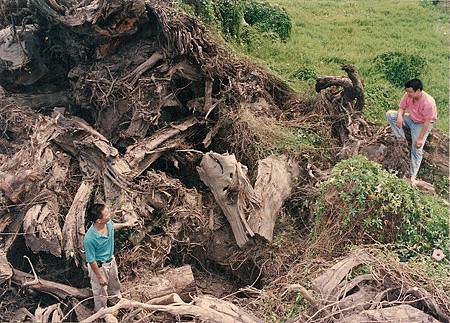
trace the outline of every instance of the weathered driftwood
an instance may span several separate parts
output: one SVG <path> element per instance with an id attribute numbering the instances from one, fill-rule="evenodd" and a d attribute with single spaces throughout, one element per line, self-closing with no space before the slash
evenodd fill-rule
<path id="1" fill-rule="evenodd" d="M 249 224 L 253 232 L 270 241 L 272 241 L 276 216 L 280 210 L 285 201 L 290 195 L 296 178 L 298 177 L 299 171 L 298 165 L 294 162 L 288 160 L 285 156 L 279 157 L 271 156 L 258 162 L 258 171 L 254 189 L 255 193 L 261 201 L 261 207 L 256 209 L 249 218 Z"/>
<path id="2" fill-rule="evenodd" d="M 100 133 L 84 121 L 75 117 L 63 119 L 60 126 L 60 135 L 54 138 L 57 145 L 73 156 L 78 159 L 81 168 L 86 178 L 96 178 L 103 182 L 106 202 L 115 212 L 122 211 L 130 217 L 137 218 L 135 213 L 133 200 L 135 196 L 130 187 L 131 183 L 130 178 L 126 175 L 131 172 L 129 165 L 124 159 L 120 157 L 117 149 Z"/>
<path id="3" fill-rule="evenodd" d="M 276 216 L 284 202 L 290 194 L 294 184 L 295 179 L 298 175 L 298 166 L 283 157 L 269 157 L 259 162 L 258 174 L 254 189 L 251 185 L 247 175 L 247 168 L 238 162 L 234 155 L 221 154 L 210 152 L 204 156 L 200 165 L 197 169 L 203 182 L 209 187 L 230 224 L 239 247 L 243 246 L 255 233 L 271 242 Z"/>
<path id="4" fill-rule="evenodd" d="M 128 147 L 124 157 L 131 169 L 130 177 L 135 177 L 140 175 L 156 160 L 155 155 L 159 157 L 161 150 L 156 148 L 160 148 L 164 143 L 187 130 L 199 122 L 195 117 L 191 117 L 181 122 L 174 123 L 154 133 L 153 135 L 142 140 L 138 143 Z"/>
<path id="5" fill-rule="evenodd" d="M 336 294 L 342 281 L 348 274 L 352 269 L 370 260 L 369 256 L 364 253 L 355 253 L 350 256 L 342 260 L 323 273 L 323 274 L 314 279 L 312 283 L 312 289 L 321 296 L 320 298 L 326 301 L 336 301 L 341 294 L 337 295 Z"/>
<path id="6" fill-rule="evenodd" d="M 247 176 L 247 168 L 236 160 L 235 156 L 226 154 L 221 155 L 213 152 L 204 155 L 200 165 L 197 169 L 202 181 L 209 187 L 231 226 L 234 236 L 239 247 L 243 247 L 254 234 L 248 223 L 248 217 L 253 211 L 261 203 L 254 191 Z"/>
<path id="7" fill-rule="evenodd" d="M 58 283 L 39 278 L 34 277 L 34 276 L 13 268 L 13 275 L 11 279 L 13 283 L 23 287 L 31 289 L 51 295 L 57 297 L 62 300 L 68 297 L 73 297 L 83 300 L 93 295 L 91 289 L 81 289 Z"/>
<path id="8" fill-rule="evenodd" d="M 263 321 L 245 311 L 234 304 L 208 296 L 201 296 L 197 298 L 190 304 L 184 303 L 178 295 L 174 295 L 175 303 L 168 305 L 159 305 L 139 302 L 126 299 L 122 299 L 115 305 L 111 307 L 102 309 L 90 317 L 79 323 L 86 323 L 93 322 L 97 319 L 105 315 L 114 313 L 120 309 L 140 308 L 146 310 L 164 312 L 168 313 L 176 317 L 181 316 L 189 316 L 206 322 L 229 323 L 241 322 L 244 323 L 254 323 Z"/>
<path id="9" fill-rule="evenodd" d="M 313 280 L 312 287 L 313 294 L 303 288 L 299 290 L 314 307 L 314 314 L 309 316 L 309 320 L 319 321 L 325 321 L 329 319 L 334 319 L 338 322 L 362 322 L 370 319 L 375 322 L 385 322 L 394 320 L 412 322 L 435 322 L 434 318 L 447 323 L 450 318 L 442 309 L 434 297 L 423 288 L 411 287 L 403 282 L 397 282 L 390 277 L 384 277 L 379 281 L 377 276 L 370 274 L 361 275 L 349 280 L 349 275 L 352 270 L 363 264 L 371 265 L 376 263 L 376 259 L 363 251 L 357 251 L 340 261 Z M 417 305 L 425 309 L 421 311 L 405 304 L 400 306 L 393 307 L 403 300 L 408 300 L 408 304 Z M 302 314 L 290 320 L 289 323 L 300 322 L 306 317 Z M 392 298 L 398 301 L 392 302 Z M 398 308 L 398 312 L 392 309 Z"/>
<path id="10" fill-rule="evenodd" d="M 56 127 L 54 120 L 41 116 L 39 116 L 29 142 L 20 150 L 0 166 L 0 188 L 10 201 L 14 203 L 22 202 L 28 200 L 27 194 L 44 174 L 50 169 L 57 158 L 50 146 L 49 140 L 55 135 Z M 36 192 L 32 190 L 31 195 L 35 196 Z"/>
<path id="11" fill-rule="evenodd" d="M 67 259 L 73 259 L 78 266 L 82 258 L 81 250 L 83 250 L 83 240 L 85 229 L 85 223 L 84 219 L 85 213 L 87 207 L 94 183 L 90 181 L 83 181 L 80 185 L 65 219 L 62 235 L 63 235 L 63 248 Z"/>
<path id="12" fill-rule="evenodd" d="M 64 316 L 63 312 L 61 308 L 61 304 L 57 303 L 43 308 L 39 306 L 38 307 L 35 311 L 34 316 L 34 321 L 37 322 L 61 322 Z"/>
<path id="13" fill-rule="evenodd" d="M 25 236 L 27 246 L 35 253 L 42 251 L 46 251 L 58 257 L 61 257 L 61 249 L 62 233 L 58 222 L 59 220 L 59 207 L 56 194 L 49 194 L 47 201 L 41 204 L 37 204 L 31 207 L 26 213 L 23 223 L 23 230 L 26 235 Z"/>

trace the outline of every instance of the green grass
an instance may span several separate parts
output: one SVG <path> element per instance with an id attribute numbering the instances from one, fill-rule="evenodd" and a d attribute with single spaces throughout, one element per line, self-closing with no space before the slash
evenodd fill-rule
<path id="1" fill-rule="evenodd" d="M 298 71 L 309 70 L 314 71 L 319 75 L 341 75 L 340 64 L 344 62 L 354 63 L 358 68 L 365 82 L 367 97 L 366 115 L 373 121 L 384 124 L 384 111 L 397 108 L 398 102 L 403 93 L 403 89 L 392 85 L 373 70 L 373 58 L 386 51 L 397 51 L 413 55 L 419 55 L 425 59 L 427 65 L 422 76 L 426 91 L 436 99 L 439 113 L 439 120 L 436 127 L 448 134 L 448 48 L 447 41 L 450 30 L 448 25 L 449 13 L 442 5 L 434 6 L 422 0 L 313 0 L 269 0 L 269 2 L 284 7 L 292 18 L 292 31 L 290 39 L 285 42 L 268 39 L 258 39 L 255 46 L 246 46 L 232 45 L 236 50 L 257 60 L 268 67 L 285 80 L 299 92 L 314 93 L 314 78 L 298 76 Z"/>

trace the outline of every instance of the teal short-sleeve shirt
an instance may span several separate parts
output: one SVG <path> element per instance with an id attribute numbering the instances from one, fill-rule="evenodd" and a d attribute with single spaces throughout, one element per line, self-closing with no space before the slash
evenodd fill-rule
<path id="1" fill-rule="evenodd" d="M 95 228 L 92 224 L 87 231 L 83 241 L 87 263 L 91 263 L 94 261 L 106 262 L 112 258 L 114 253 L 114 232 L 113 223 L 111 219 L 107 224 L 108 234 L 107 236 L 100 234 Z"/>

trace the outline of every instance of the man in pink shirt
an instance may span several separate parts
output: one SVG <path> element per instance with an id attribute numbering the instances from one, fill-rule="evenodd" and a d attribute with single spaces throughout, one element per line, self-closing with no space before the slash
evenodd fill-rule
<path id="1" fill-rule="evenodd" d="M 416 184 L 416 177 L 419 170 L 423 155 L 423 147 L 428 135 L 432 129 L 435 121 L 437 120 L 437 110 L 434 98 L 424 91 L 422 81 L 418 79 L 413 79 L 405 82 L 405 93 L 400 102 L 398 111 L 391 110 L 387 111 L 386 116 L 394 135 L 401 141 L 407 141 L 403 130 L 403 126 L 408 127 L 411 132 L 412 143 L 411 152 L 411 161 L 410 174 L 412 183 Z"/>

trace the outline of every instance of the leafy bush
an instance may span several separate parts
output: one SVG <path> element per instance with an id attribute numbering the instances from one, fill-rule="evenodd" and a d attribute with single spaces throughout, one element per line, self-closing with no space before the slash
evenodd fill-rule
<path id="1" fill-rule="evenodd" d="M 239 37 L 241 29 L 242 22 L 244 17 L 243 6 L 242 1 L 238 0 L 217 0 L 215 9 L 217 17 L 221 26 L 223 32 L 230 35 L 234 37 Z"/>
<path id="2" fill-rule="evenodd" d="M 314 67 L 301 67 L 294 71 L 291 76 L 293 78 L 307 81 L 308 80 L 315 80 L 317 76 L 317 73 Z"/>
<path id="3" fill-rule="evenodd" d="M 287 40 L 290 36 L 292 25 L 291 19 L 285 9 L 278 6 L 271 5 L 267 2 L 254 1 L 252 0 L 244 3 L 244 18 L 247 23 L 251 25 L 255 25 L 263 32 L 275 32 L 283 40 Z"/>
<path id="4" fill-rule="evenodd" d="M 374 80 L 374 81 L 366 83 L 365 90 L 366 98 L 366 102 L 365 115 L 373 122 L 377 122 L 381 124 L 385 124 L 387 123 L 385 115 L 386 111 L 392 109 L 396 110 L 398 106 L 398 99 L 396 91 L 394 87 L 388 83 L 383 80 Z"/>
<path id="5" fill-rule="evenodd" d="M 420 77 L 426 65 L 425 59 L 417 55 L 411 55 L 393 51 L 389 51 L 377 56 L 374 60 L 374 66 L 376 71 L 382 74 L 385 79 L 395 86 L 402 87 L 406 81 L 413 78 Z"/>
<path id="6" fill-rule="evenodd" d="M 315 233 L 320 239 L 325 233 L 329 240 L 334 238 L 347 239 L 354 243 L 374 242 L 393 243 L 397 245 L 397 250 L 404 259 L 412 256 L 417 252 L 421 253 L 430 252 L 435 248 L 447 250 L 449 242 L 449 223 L 448 208 L 445 202 L 440 198 L 421 193 L 406 182 L 385 170 L 378 164 L 368 160 L 362 156 L 356 156 L 335 165 L 328 179 L 320 185 L 320 193 L 313 210 L 316 217 Z M 334 240 L 333 248 L 339 245 L 338 240 Z"/>
<path id="7" fill-rule="evenodd" d="M 247 1 L 235 0 L 178 0 L 180 7 L 187 12 L 192 12 L 207 24 L 219 27 L 224 35 L 230 35 L 235 38 L 239 38 L 243 42 L 247 44 L 251 44 L 254 38 L 260 39 L 252 35 L 257 29 L 264 37 L 274 37 L 285 40 L 289 38 L 292 27 L 291 19 L 285 10 L 280 7 L 271 5 L 267 2 L 259 2 L 252 0 Z M 243 32 L 243 38 L 240 37 Z"/>

